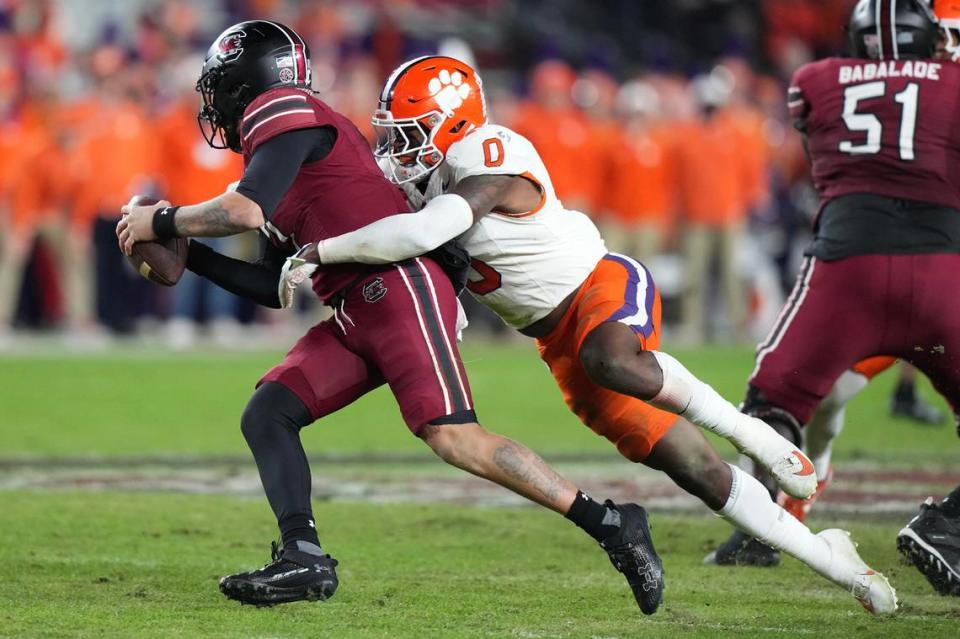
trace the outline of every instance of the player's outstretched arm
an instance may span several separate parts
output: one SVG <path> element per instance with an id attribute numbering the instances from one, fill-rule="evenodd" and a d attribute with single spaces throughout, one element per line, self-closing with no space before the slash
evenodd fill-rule
<path id="1" fill-rule="evenodd" d="M 394 215 L 383 218 L 357 230 L 318 242 L 316 249 L 316 258 L 320 264 L 355 262 L 374 264 L 385 264 L 425 254 L 464 233 L 479 219 L 504 205 L 514 188 L 515 181 L 526 179 L 508 175 L 483 175 L 469 177 L 461 181 L 451 193 L 434 197 L 419 212 Z"/>
<path id="2" fill-rule="evenodd" d="M 468 177 L 460 181 L 452 193 L 434 197 L 418 212 L 388 216 L 351 232 L 323 240 L 315 245 L 307 245 L 286 261 L 279 283 L 279 297 L 283 308 L 290 306 L 298 285 L 311 276 L 319 264 L 351 263 L 388 264 L 428 253 L 464 233 L 477 221 L 494 210 L 512 212 L 531 210 L 535 208 L 540 198 L 539 190 L 526 178 L 510 175 L 478 175 Z"/>
<path id="3" fill-rule="evenodd" d="M 398 214 L 383 218 L 357 230 L 321 241 L 316 246 L 315 260 L 324 264 L 355 262 L 370 264 L 386 264 L 425 254 L 468 230 L 473 223 L 474 219 L 470 203 L 458 194 L 444 194 L 433 198 L 418 212 Z"/>

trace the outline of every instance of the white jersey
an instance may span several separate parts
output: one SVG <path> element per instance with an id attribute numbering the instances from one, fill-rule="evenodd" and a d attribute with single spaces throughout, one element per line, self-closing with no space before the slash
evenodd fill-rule
<path id="1" fill-rule="evenodd" d="M 451 190 L 464 178 L 480 175 L 514 175 L 526 177 L 538 186 L 542 194 L 539 206 L 532 211 L 520 214 L 491 213 L 485 216 L 457 239 L 472 257 L 472 265 L 468 286 L 472 294 L 514 328 L 524 328 L 549 314 L 572 292 L 581 285 L 607 252 L 597 228 L 587 216 L 580 212 L 565 209 L 557 198 L 548 173 L 537 151 L 526 138 L 505 127 L 488 124 L 475 130 L 449 148 L 444 162 L 432 175 L 424 195 L 422 201 Z"/>

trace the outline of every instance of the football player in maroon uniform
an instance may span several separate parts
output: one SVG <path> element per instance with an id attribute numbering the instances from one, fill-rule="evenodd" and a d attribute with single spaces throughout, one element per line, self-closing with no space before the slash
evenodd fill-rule
<path id="1" fill-rule="evenodd" d="M 800 425 L 806 423 L 839 376 L 857 362 L 875 355 L 893 355 L 910 362 L 925 373 L 957 414 L 960 399 L 960 251 L 960 65 L 936 56 L 944 35 L 925 0 L 860 0 L 852 12 L 849 29 L 852 58 L 829 58 L 801 67 L 795 74 L 789 90 L 789 106 L 796 128 L 803 134 L 821 204 L 812 241 L 796 285 L 768 338 L 760 343 L 743 410 L 761 418 L 799 443 Z M 940 504 L 927 503 L 898 536 L 898 546 L 942 594 L 960 594 L 960 486 Z M 737 531 L 713 555 L 717 563 L 771 565 L 771 550 Z"/>
<path id="2" fill-rule="evenodd" d="M 278 520 L 283 547 L 274 547 L 273 561 L 259 570 L 223 577 L 219 588 L 232 599 L 260 605 L 329 598 L 337 588 L 336 563 L 320 546 L 310 503 L 310 472 L 299 436 L 300 429 L 386 383 L 394 393 L 408 427 L 447 462 L 495 482 L 567 517 L 599 542 L 628 581 L 642 610 L 649 615 L 659 606 L 663 587 L 661 564 L 650 539 L 645 511 L 635 504 L 601 504 L 581 492 L 525 447 L 479 427 L 456 340 L 457 303 L 454 288 L 440 261 L 453 269 L 459 265 L 455 250 L 375 267 L 350 263 L 320 269 L 313 278 L 314 292 L 334 310 L 334 317 L 313 327 L 275 368 L 266 373 L 243 413 L 241 428 L 256 460 L 266 494 Z M 403 194 L 383 176 L 358 128 L 311 93 L 308 49 L 297 32 L 268 20 L 235 24 L 220 35 L 210 49 L 197 88 L 204 100 L 198 119 L 209 144 L 244 154 L 245 172 L 237 188 L 207 202 L 189 206 L 170 206 L 167 201 L 150 207 L 125 206 L 117 231 L 121 248 L 129 254 L 135 242 L 158 238 L 224 236 L 260 228 L 268 239 L 261 262 L 253 264 L 227 258 L 191 240 L 187 267 L 230 291 L 279 308 L 278 286 L 283 263 L 301 245 L 348 232 L 389 215 L 409 211 Z M 439 197 L 438 206 L 469 214 L 470 204 L 460 194 Z M 466 258 L 459 260 L 465 277 Z"/>

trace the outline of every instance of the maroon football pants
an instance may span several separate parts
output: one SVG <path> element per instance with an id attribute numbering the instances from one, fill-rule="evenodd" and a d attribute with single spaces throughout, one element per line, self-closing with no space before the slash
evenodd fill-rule
<path id="1" fill-rule="evenodd" d="M 283 384 L 297 395 L 316 419 L 337 411 L 384 383 L 388 384 L 400 407 L 405 422 L 415 435 L 426 424 L 438 421 L 475 421 L 469 385 L 456 344 L 457 301 L 450 281 L 439 266 L 428 258 L 415 258 L 371 274 L 350 288 L 342 302 L 336 305 L 334 317 L 315 326 L 293 346 L 283 361 L 264 376 L 259 383 L 271 381 Z"/>
<path id="2" fill-rule="evenodd" d="M 749 382 L 771 403 L 789 412 L 804 425 L 842 373 L 861 360 L 874 355 L 896 356 L 912 363 L 930 378 L 935 388 L 949 401 L 955 413 L 960 409 L 960 255 L 948 254 L 921 255 L 864 255 L 829 262 L 807 257 L 792 293 L 767 339 L 758 347 L 756 367 Z"/>

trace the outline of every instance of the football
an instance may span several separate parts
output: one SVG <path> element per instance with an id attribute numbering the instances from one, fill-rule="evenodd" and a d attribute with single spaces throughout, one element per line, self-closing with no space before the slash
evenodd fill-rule
<path id="1" fill-rule="evenodd" d="M 137 242 L 133 247 L 132 254 L 127 258 L 140 275 L 149 280 L 165 286 L 173 286 L 179 281 L 186 267 L 189 240 L 185 238 L 174 238 L 162 241 Z M 135 196 L 130 200 L 130 204 L 142 206 L 156 204 L 157 200 L 144 196 Z"/>

